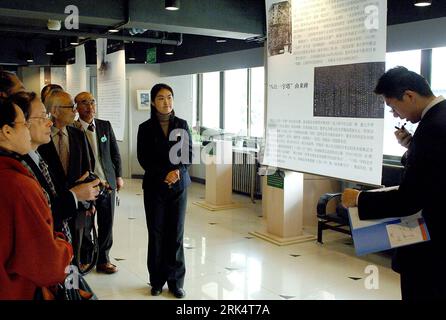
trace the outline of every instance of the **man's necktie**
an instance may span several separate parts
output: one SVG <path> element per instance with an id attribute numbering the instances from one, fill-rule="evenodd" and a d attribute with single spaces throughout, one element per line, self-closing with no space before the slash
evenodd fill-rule
<path id="1" fill-rule="evenodd" d="M 68 154 L 67 145 L 64 143 L 63 138 L 64 135 L 61 129 L 60 131 L 59 129 L 58 134 L 59 142 L 58 140 L 59 157 L 61 162 L 64 170 L 65 174 L 67 174 L 68 166 Z"/>
<path id="2" fill-rule="evenodd" d="M 95 128 L 95 127 L 93 123 L 92 123 L 88 126 L 88 130 L 92 132 L 94 132 Z"/>

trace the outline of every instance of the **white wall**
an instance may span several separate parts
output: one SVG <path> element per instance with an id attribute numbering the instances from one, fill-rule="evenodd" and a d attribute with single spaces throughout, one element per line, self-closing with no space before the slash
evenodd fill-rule
<path id="1" fill-rule="evenodd" d="M 23 81 L 24 86 L 28 91 L 32 91 L 36 93 L 40 96 L 40 90 L 41 92 L 40 83 L 40 68 L 38 67 L 19 67 L 18 70 L 18 74 L 19 78 Z"/>
<path id="2" fill-rule="evenodd" d="M 129 144 L 129 150 L 130 172 L 131 175 L 144 173 L 138 162 L 136 153 L 137 149 L 137 134 L 139 125 L 150 117 L 150 111 L 141 111 L 137 109 L 137 103 L 136 90 L 145 89 L 150 90 L 153 85 L 159 82 L 159 64 L 151 65 L 153 64 L 126 64 L 126 73 L 129 80 L 129 113 L 128 121 L 130 137 Z"/>
<path id="3" fill-rule="evenodd" d="M 387 27 L 387 52 L 404 51 L 409 50 L 442 47 L 446 46 L 446 39 L 445 35 L 446 25 L 446 18 L 439 18 L 435 19 L 425 20 L 414 22 L 394 25 Z"/>
<path id="4" fill-rule="evenodd" d="M 264 65 L 264 47 L 238 51 L 195 58 L 161 64 L 160 72 L 162 76 L 172 76 L 210 72 L 217 71 L 221 71 L 235 69 L 259 67 Z"/>

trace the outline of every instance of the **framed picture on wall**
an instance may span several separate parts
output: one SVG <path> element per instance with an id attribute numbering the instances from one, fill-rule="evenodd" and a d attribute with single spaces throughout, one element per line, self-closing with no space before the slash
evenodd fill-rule
<path id="1" fill-rule="evenodd" d="M 137 90 L 137 106 L 138 110 L 150 110 L 150 90 Z"/>

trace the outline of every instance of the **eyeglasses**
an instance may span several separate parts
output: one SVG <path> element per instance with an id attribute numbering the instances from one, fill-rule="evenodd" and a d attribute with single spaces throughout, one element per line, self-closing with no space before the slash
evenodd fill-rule
<path id="1" fill-rule="evenodd" d="M 89 100 L 83 100 L 79 102 L 79 104 L 86 105 L 95 105 L 95 100 L 93 99 Z"/>
<path id="2" fill-rule="evenodd" d="M 45 113 L 44 115 L 40 116 L 33 117 L 29 117 L 28 120 L 35 119 L 46 120 L 50 120 L 51 118 L 51 113 Z"/>
<path id="3" fill-rule="evenodd" d="M 393 114 L 397 112 L 395 110 L 392 106 L 388 106 L 389 108 L 389 112 Z"/>
<path id="4" fill-rule="evenodd" d="M 74 105 L 66 106 L 58 106 L 56 107 L 66 109 L 70 109 L 74 112 L 75 110 L 76 112 L 77 106 L 75 103 Z"/>
<path id="5" fill-rule="evenodd" d="M 28 121 L 15 121 L 10 123 L 13 125 L 19 124 L 23 124 L 28 128 L 30 128 L 30 122 Z"/>

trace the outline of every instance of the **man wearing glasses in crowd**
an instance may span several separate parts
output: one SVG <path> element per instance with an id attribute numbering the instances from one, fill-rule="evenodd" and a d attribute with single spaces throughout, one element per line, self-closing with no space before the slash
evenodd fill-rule
<path id="1" fill-rule="evenodd" d="M 45 100 L 45 104 L 47 112 L 51 113 L 53 125 L 51 128 L 51 142 L 41 145 L 37 150 L 48 165 L 57 193 L 61 192 L 76 185 L 76 181 L 87 172 L 91 170 L 91 166 L 89 152 L 85 134 L 81 131 L 71 126 L 74 121 L 76 113 L 76 107 L 71 96 L 67 93 L 62 91 L 55 91 L 48 96 Z M 74 230 L 74 221 L 71 221 L 71 231 Z"/>
<path id="2" fill-rule="evenodd" d="M 96 103 L 92 94 L 88 92 L 80 92 L 75 98 L 79 119 L 74 125 L 81 130 L 84 131 L 92 153 L 92 168 L 94 172 L 100 179 L 108 184 L 113 191 L 102 198 L 97 200 L 95 205 L 97 213 L 98 234 L 99 254 L 96 268 L 97 272 L 111 274 L 118 271 L 118 267 L 110 262 L 109 253 L 113 243 L 112 231 L 115 202 L 115 191 L 119 191 L 123 186 L 121 159 L 117 142 L 110 122 L 95 118 L 96 112 Z"/>

